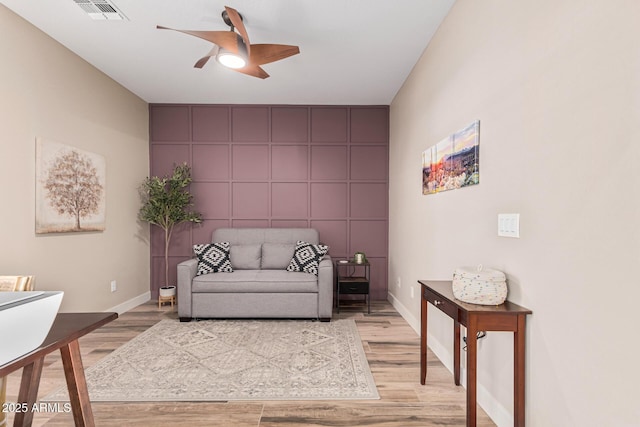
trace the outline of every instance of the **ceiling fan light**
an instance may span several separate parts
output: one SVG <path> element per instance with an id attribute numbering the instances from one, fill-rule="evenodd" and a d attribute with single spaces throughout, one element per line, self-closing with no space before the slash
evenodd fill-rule
<path id="1" fill-rule="evenodd" d="M 222 65 L 229 68 L 236 69 L 242 68 L 247 65 L 247 61 L 241 56 L 232 52 L 228 51 L 224 49 L 220 49 L 216 56 L 216 60 Z"/>

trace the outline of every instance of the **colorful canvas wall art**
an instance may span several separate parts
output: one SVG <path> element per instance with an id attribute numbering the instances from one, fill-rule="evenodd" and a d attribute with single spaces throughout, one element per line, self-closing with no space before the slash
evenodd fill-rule
<path id="1" fill-rule="evenodd" d="M 422 181 L 423 195 L 433 194 L 444 191 L 456 189 L 477 184 L 479 183 L 479 121 L 475 121 L 464 128 L 445 138 L 437 144 L 426 149 L 422 154 Z"/>
<path id="2" fill-rule="evenodd" d="M 36 139 L 36 234 L 51 233 L 101 231 L 105 229 L 105 203 L 106 163 L 104 157 L 97 154 L 81 150 L 74 147 L 40 138 Z"/>

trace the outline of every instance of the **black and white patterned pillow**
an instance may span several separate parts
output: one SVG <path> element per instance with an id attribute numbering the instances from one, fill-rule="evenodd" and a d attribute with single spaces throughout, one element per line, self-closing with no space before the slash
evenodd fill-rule
<path id="1" fill-rule="evenodd" d="M 322 258 L 329 250 L 329 246 L 325 245 L 315 245 L 302 241 L 298 241 L 295 248 L 294 254 L 286 270 L 294 272 L 304 272 L 318 275 L 319 263 Z"/>
<path id="2" fill-rule="evenodd" d="M 198 259 L 198 266 L 196 275 L 200 275 L 218 272 L 231 272 L 233 271 L 230 260 L 230 242 L 219 242 L 217 243 L 193 245 L 194 252 Z"/>

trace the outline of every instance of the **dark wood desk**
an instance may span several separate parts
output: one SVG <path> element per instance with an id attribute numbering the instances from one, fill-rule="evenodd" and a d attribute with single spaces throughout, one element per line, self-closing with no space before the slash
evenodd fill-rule
<path id="1" fill-rule="evenodd" d="M 514 426 L 524 427 L 525 423 L 525 349 L 526 315 L 531 314 L 530 310 L 507 301 L 499 306 L 488 306 L 465 303 L 456 299 L 453 295 L 451 281 L 441 281 L 419 280 L 422 288 L 421 307 L 421 384 L 425 384 L 427 369 L 427 310 L 428 302 L 454 320 L 454 380 L 456 385 L 460 385 L 460 324 L 467 328 L 467 426 L 476 426 L 476 413 L 477 338 L 476 334 L 480 331 L 509 331 L 514 333 Z"/>
<path id="2" fill-rule="evenodd" d="M 0 377 L 5 376 L 23 367 L 21 383 L 18 398 L 18 404 L 25 404 L 31 409 L 36 402 L 45 355 L 60 349 L 74 420 L 76 426 L 95 426 L 83 368 L 78 340 L 81 337 L 110 322 L 118 317 L 117 313 L 102 313 L 59 313 L 56 318 L 47 337 L 41 346 L 33 351 L 7 364 L 0 366 Z M 30 426 L 33 420 L 33 411 L 16 412 L 13 426 Z"/>

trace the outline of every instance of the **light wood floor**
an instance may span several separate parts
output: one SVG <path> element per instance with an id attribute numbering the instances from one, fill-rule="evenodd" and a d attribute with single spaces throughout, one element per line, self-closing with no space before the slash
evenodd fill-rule
<path id="1" fill-rule="evenodd" d="M 196 427 L 203 426 L 264 427 L 289 426 L 465 426 L 465 389 L 454 385 L 452 375 L 430 351 L 426 386 L 419 383 L 419 337 L 388 302 L 372 302 L 371 316 L 362 311 L 362 305 L 342 308 L 339 315 L 334 314 L 334 318 L 355 318 L 381 399 L 358 401 L 269 401 L 214 403 L 196 402 L 122 403 L 92 403 L 96 426 L 181 426 Z M 122 315 L 119 319 L 82 338 L 80 344 L 85 369 L 112 351 L 164 318 L 177 318 L 177 313 L 166 306 L 160 309 L 151 301 Z M 59 352 L 46 357 L 39 394 L 40 399 L 65 384 Z M 33 426 L 72 426 L 74 422 L 70 413 L 35 413 Z M 20 378 L 19 371 L 9 377 L 7 402 L 16 402 Z M 478 407 L 478 426 L 495 426 L 482 410 Z"/>

